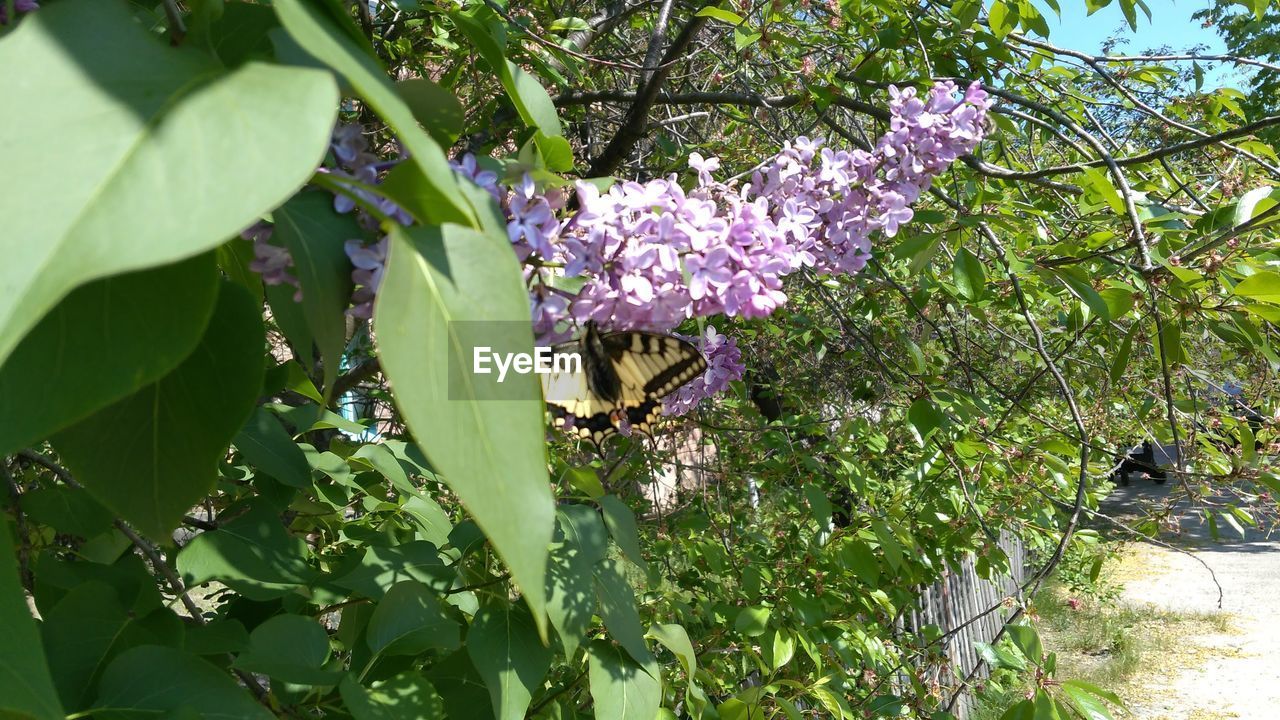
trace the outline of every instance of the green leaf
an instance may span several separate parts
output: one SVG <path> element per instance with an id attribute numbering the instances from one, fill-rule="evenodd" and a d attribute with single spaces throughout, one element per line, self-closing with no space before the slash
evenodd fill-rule
<path id="1" fill-rule="evenodd" d="M 860 540 L 848 540 L 842 546 L 840 552 L 841 565 L 869 586 L 876 586 L 879 579 L 880 569 L 878 560 L 874 552 L 868 544 Z"/>
<path id="2" fill-rule="evenodd" d="M 359 565 L 352 571 L 333 581 L 336 586 L 347 589 L 374 600 L 382 599 L 390 588 L 403 581 L 414 580 L 441 591 L 449 587 L 456 576 L 456 571 L 446 567 L 441 559 L 436 544 L 420 540 L 387 547 L 372 546 L 367 549 Z"/>
<path id="3" fill-rule="evenodd" d="M 1102 290 L 1099 294 L 1108 308 L 1108 314 L 1103 316 L 1111 320 L 1118 320 L 1128 313 L 1135 306 L 1134 290 L 1128 287 L 1122 288 L 1113 287 Z"/>
<path id="4" fill-rule="evenodd" d="M 1251 298 L 1262 302 L 1273 303 L 1280 303 L 1280 273 L 1263 270 L 1245 278 L 1234 287 L 1233 292 L 1239 296 Z"/>
<path id="5" fill-rule="evenodd" d="M 184 582 L 189 587 L 213 580 L 222 582 L 251 600 L 267 600 L 280 597 L 297 587 L 311 582 L 318 574 L 306 562 L 309 552 L 305 541 L 289 534 L 277 514 L 264 503 L 257 503 L 248 511 L 215 530 L 199 534 L 178 553 L 176 564 Z"/>
<path id="6" fill-rule="evenodd" d="M 597 604 L 593 582 L 594 565 L 604 558 L 607 551 L 607 534 L 598 512 L 588 505 L 565 505 L 559 509 L 559 524 L 564 540 L 560 546 L 552 551 L 547 578 L 547 609 L 550 620 L 561 640 L 567 657 L 573 657 L 582 639 L 590 628 Z"/>
<path id="7" fill-rule="evenodd" d="M 181 365 L 160 380 L 99 411 L 54 436 L 53 443 L 68 468 L 94 497 L 149 536 L 163 539 L 179 522 L 186 511 L 214 487 L 217 467 L 234 435 L 251 413 L 262 384 L 264 336 L 259 308 L 245 289 L 224 280 L 212 318 L 198 347 Z"/>
<path id="8" fill-rule="evenodd" d="M 188 717 L 192 714 L 210 720 L 272 720 L 274 716 L 223 670 L 187 652 L 162 646 L 141 646 L 124 652 L 109 665 L 103 675 L 93 717 L 105 720 L 143 720 L 180 712 L 187 713 L 176 717 Z"/>
<path id="9" fill-rule="evenodd" d="M 603 516 L 604 522 L 614 540 L 627 558 L 643 570 L 647 571 L 647 565 L 642 554 L 635 517 L 628 506 L 616 496 L 610 495 L 603 497 L 599 501 Z"/>
<path id="10" fill-rule="evenodd" d="M 338 687 L 344 704 L 355 720 L 445 720 L 447 717 L 443 700 L 429 681 L 417 672 L 405 672 L 384 681 L 374 684 L 373 688 L 365 688 L 350 675 L 345 676 Z"/>
<path id="11" fill-rule="evenodd" d="M 756 43 L 763 35 L 759 32 L 754 32 L 747 30 L 743 27 L 739 26 L 734 29 L 734 40 L 735 50 L 740 51 Z"/>
<path id="12" fill-rule="evenodd" d="M 259 406 L 234 439 L 234 444 L 241 453 L 256 469 L 287 485 L 297 488 L 311 488 L 311 468 L 306 456 L 273 413 Z"/>
<path id="13" fill-rule="evenodd" d="M 283 682 L 313 685 L 334 685 L 340 677 L 339 673 L 323 670 L 330 654 L 329 641 L 325 628 L 312 618 L 291 614 L 284 614 L 271 617 L 251 632 L 249 649 L 237 657 L 234 666 L 240 669 L 262 674 Z"/>
<path id="14" fill-rule="evenodd" d="M 975 642 L 974 646 L 982 659 L 994 668 L 1009 668 L 1024 671 L 1028 668 L 1024 658 L 1003 648 L 980 642 Z"/>
<path id="15" fill-rule="evenodd" d="M 928 437 L 943 424 L 946 418 L 940 409 L 927 397 L 921 397 L 913 402 L 908 409 L 908 420 L 917 437 L 918 442 L 923 446 Z"/>
<path id="16" fill-rule="evenodd" d="M 1280 189 L 1268 186 L 1264 186 L 1252 190 L 1246 193 L 1237 201 L 1233 218 L 1233 224 L 1240 225 L 1248 222 L 1260 214 L 1272 209 L 1280 200 Z"/>
<path id="17" fill-rule="evenodd" d="M 1076 685 L 1071 680 L 1061 686 L 1069 704 L 1086 720 L 1115 720 L 1104 702 L 1093 694 Z"/>
<path id="18" fill-rule="evenodd" d="M 31 717 L 40 720 L 61 720 L 65 714 L 52 681 L 38 632 L 25 598 L 8 523 L 0 520 L 0 625 L 5 629 L 0 635 L 0 715 L 14 714 L 19 717 Z"/>
<path id="19" fill-rule="evenodd" d="M 726 9 L 715 7 L 704 7 L 696 13 L 696 16 L 703 17 L 709 17 L 734 26 L 742 24 L 745 20 L 741 15 Z"/>
<path id="20" fill-rule="evenodd" d="M 763 640 L 761 647 L 763 656 L 770 669 L 776 672 L 790 662 L 794 655 L 796 644 L 789 631 L 784 628 L 779 628 L 770 632 Z"/>
<path id="21" fill-rule="evenodd" d="M 409 498 L 401 508 L 411 516 L 417 525 L 420 537 L 438 547 L 448 544 L 448 538 L 454 527 L 447 514 L 436 501 L 421 495 L 414 495 Z"/>
<path id="22" fill-rule="evenodd" d="M 54 528 L 59 532 L 84 538 L 91 538 L 111 528 L 114 518 L 110 511 L 97 502 L 86 492 L 63 485 L 45 485 L 22 493 L 21 508 L 29 520 Z"/>
<path id="23" fill-rule="evenodd" d="M 1067 271 L 1057 271 L 1053 273 L 1077 296 L 1083 301 L 1093 314 L 1104 320 L 1112 319 L 1109 305 L 1104 299 L 1090 284 L 1083 276 L 1083 273 L 1079 273 Z"/>
<path id="24" fill-rule="evenodd" d="M 1107 172 L 1097 168 L 1088 168 L 1083 171 L 1087 184 L 1087 188 L 1092 191 L 1094 196 L 1104 202 L 1117 214 L 1123 214 L 1126 209 L 1124 201 L 1120 193 L 1115 186 L 1111 177 Z"/>
<path id="25" fill-rule="evenodd" d="M 90 702 L 102 671 L 117 654 L 131 647 L 143 644 L 163 644 L 165 639 L 149 631 L 133 611 L 122 606 L 115 589 L 104 582 L 92 580 L 73 587 L 43 618 L 42 635 L 50 671 L 65 707 L 71 711 L 82 710 Z M 167 615 L 181 633 L 181 627 L 176 616 L 166 609 L 157 609 L 154 616 Z"/>
<path id="26" fill-rule="evenodd" d="M 352 288 L 351 263 L 344 249 L 345 240 L 361 237 L 363 233 L 353 214 L 339 214 L 333 208 L 332 194 L 326 192 L 302 192 L 273 212 L 274 227 L 273 239 L 284 244 L 289 250 L 302 291 L 302 313 L 323 361 L 323 386 L 327 395 L 331 393 L 346 346 L 347 308 L 350 302 Z"/>
<path id="27" fill-rule="evenodd" d="M 1033 716 L 1034 720 L 1064 720 L 1059 714 L 1057 710 L 1057 706 L 1053 698 L 1046 689 L 1041 688 L 1035 691 Z"/>
<path id="28" fill-rule="evenodd" d="M 737 616 L 734 624 L 737 631 L 749 637 L 757 637 L 763 634 L 767 629 L 771 612 L 769 608 L 758 606 L 751 606 L 742 609 Z"/>
<path id="29" fill-rule="evenodd" d="M 1070 680 L 1063 683 L 1064 688 L 1068 687 L 1080 690 L 1103 699 L 1121 708 L 1125 707 L 1121 698 L 1114 692 L 1081 680 Z"/>
<path id="30" fill-rule="evenodd" d="M 673 653 L 681 664 L 688 678 L 692 680 L 697 669 L 696 655 L 691 642 L 684 627 L 678 624 L 653 624 L 646 635 L 656 640 Z"/>
<path id="31" fill-rule="evenodd" d="M 562 131 L 557 111 L 549 95 L 537 79 L 506 58 L 502 47 L 487 27 L 474 15 L 457 11 L 447 13 L 450 18 L 476 48 L 498 77 L 524 123 L 548 136 L 560 136 Z"/>
<path id="32" fill-rule="evenodd" d="M 1040 638 L 1036 630 L 1028 625 L 1008 625 L 1005 630 L 1015 645 L 1029 659 L 1034 663 L 1039 664 L 1044 653 Z"/>
<path id="33" fill-rule="evenodd" d="M 470 225 L 475 219 L 474 211 L 461 194 L 456 177 L 439 145 L 421 129 L 408 104 L 402 99 L 378 62 L 338 25 L 321 11 L 303 0 L 275 0 L 273 6 L 289 36 L 308 53 L 342 75 L 380 117 L 391 127 L 409 155 L 409 161 L 401 166 L 416 169 L 419 181 L 431 192 L 432 202 L 414 206 L 426 216 L 416 218 L 423 222 L 460 222 Z"/>
<path id="34" fill-rule="evenodd" d="M 171 265 L 97 280 L 72 291 L 26 335 L 0 369 L 0 417 L 13 419 L 0 424 L 0 456 L 28 446 L 155 381 L 178 365 L 197 345 L 211 316 L 219 287 L 213 252 Z"/>
<path id="35" fill-rule="evenodd" d="M 450 90 L 426 78 L 411 78 L 394 83 L 396 91 L 408 106 L 417 120 L 441 147 L 449 147 L 454 143 L 463 131 L 465 123 L 465 114 L 462 105 Z"/>
<path id="36" fill-rule="evenodd" d="M 498 601 L 491 601 L 482 605 L 474 618 L 467 635 L 467 649 L 473 664 L 487 686 L 497 720 L 523 720 L 534 692 L 539 689 L 550 667 L 552 654 L 541 642 L 536 628 L 526 608 Z"/>
<path id="37" fill-rule="evenodd" d="M 466 369 L 471 366 L 450 323 L 468 320 L 528 321 L 528 298 L 510 241 L 452 225 L 408 229 L 392 229 L 390 258 L 375 310 L 375 327 L 383 369 L 396 390 L 396 402 L 423 451 L 480 526 L 508 567 L 534 613 L 541 632 L 545 634 L 544 587 L 548 548 L 554 528 L 554 506 L 545 459 L 543 407 L 531 400 L 479 400 L 472 386 L 450 387 L 450 362 Z M 529 398 L 540 397 L 534 375 L 523 375 L 507 383 L 528 382 Z M 532 329 L 521 330 L 518 346 L 532 354 Z"/>
<path id="38" fill-rule="evenodd" d="M 570 466 L 565 469 L 562 478 L 568 479 L 570 485 L 590 498 L 597 500 L 605 496 L 605 491 L 597 474 L 591 467 L 576 467 Z"/>
<path id="39" fill-rule="evenodd" d="M 1009 707 L 1001 716 L 1000 720 L 1035 720 L 1035 704 L 1030 700 L 1024 699 Z"/>
<path id="40" fill-rule="evenodd" d="M 660 706 L 662 693 L 659 668 L 655 658 L 639 663 L 620 649 L 605 641 L 595 641 L 588 647 L 589 663 L 589 684 L 596 717 L 614 720 L 654 720 Z"/>
<path id="41" fill-rule="evenodd" d="M 1113 357 L 1111 365 L 1109 369 L 1109 375 L 1112 382 L 1119 382 L 1123 375 L 1128 363 L 1132 349 L 1134 339 L 1140 327 L 1136 322 L 1125 335 L 1118 350 Z"/>
<path id="42" fill-rule="evenodd" d="M 803 493 L 809 506 L 812 515 L 821 530 L 825 531 L 830 529 L 833 512 L 833 505 L 823 490 L 814 483 L 807 483 L 803 489 Z"/>
<path id="43" fill-rule="evenodd" d="M 450 650 L 460 646 L 459 624 L 445 612 L 444 608 L 427 586 L 415 581 L 404 581 L 390 588 L 374 610 L 366 630 L 368 647 L 375 653 L 387 655 L 416 655 L 432 648 Z"/>
<path id="44" fill-rule="evenodd" d="M 1120 0 L 1120 7 L 1127 23 L 1132 31 L 1137 31 L 1137 18 L 1134 0 Z"/>
<path id="45" fill-rule="evenodd" d="M 472 664 L 467 652 L 464 648 L 453 653 L 441 661 L 433 664 L 425 674 L 444 700 L 448 717 L 452 719 L 463 718 L 478 720 L 493 720 L 492 709 L 489 702 L 486 688 Z"/>
<path id="46" fill-rule="evenodd" d="M 0 121 L 0 152 L 8 178 L 22 178 L 0 193 L 0 212 L 7 236 L 23 241 L 8 244 L 0 278 L 0 363 L 6 359 L 27 331 L 74 288 L 98 278 L 178 261 L 215 247 L 284 200 L 310 177 L 327 149 L 339 98 L 332 78 L 314 70 L 249 62 L 229 72 L 196 48 L 171 48 L 135 21 L 126 3 L 95 0 L 66 0 L 30 16 L 0 44 L 0 97 L 21 98 L 23 113 L 7 113 Z"/>
<path id="47" fill-rule="evenodd" d="M 639 662 L 647 662 L 653 657 L 644 640 L 645 632 L 640 620 L 636 604 L 636 596 L 622 569 L 620 562 L 611 558 L 600 562 L 596 565 L 595 574 L 601 616 L 611 637 Z"/>
<path id="48" fill-rule="evenodd" d="M 1015 28 L 1018 21 L 1017 6 L 1012 6 L 1005 0 L 995 0 L 990 8 L 988 19 L 991 30 L 998 38 L 1003 38 Z"/>

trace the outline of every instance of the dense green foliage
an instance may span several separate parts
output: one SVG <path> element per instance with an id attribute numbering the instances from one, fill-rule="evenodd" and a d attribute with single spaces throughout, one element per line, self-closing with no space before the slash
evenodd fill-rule
<path id="1" fill-rule="evenodd" d="M 1205 81 L 1202 68 L 1232 58 L 1103 58 L 1052 46 L 1045 19 L 1028 0 L 767 2 L 402 2 L 398 3 L 48 0 L 36 11 L 0 0 L 0 98 L 16 111 L 0 115 L 0 507 L 0 717 L 253 717 L 570 719 L 947 717 L 962 680 L 945 671 L 949 630 L 906 623 L 922 588 L 969 559 L 984 578 L 1009 571 L 999 536 L 1014 533 L 1034 552 L 1027 586 L 1002 604 L 1013 616 L 1005 637 L 979 649 L 989 666 L 1020 671 L 1033 689 L 1006 718 L 1109 718 L 1110 691 L 1055 675 L 1054 656 L 1020 615 L 1064 556 L 1070 582 L 1089 583 L 1096 533 L 1080 530 L 1106 492 L 1117 451 L 1145 438 L 1184 447 L 1172 480 L 1215 531 L 1270 521 L 1280 480 L 1271 467 L 1280 293 L 1274 238 L 1280 203 L 1271 103 Z M 824 136 L 831 147 L 869 148 L 888 128 L 890 85 L 926 90 L 936 80 L 979 81 L 996 100 L 982 145 L 947 168 L 896 237 L 874 234 L 872 260 L 858 275 L 790 274 L 785 305 L 767 317 L 714 319 L 741 347 L 747 375 L 691 413 L 660 424 L 657 439 L 616 437 L 601 452 L 550 427 L 541 401 L 489 400 L 449 381 L 457 321 L 529 321 L 529 294 L 499 204 L 448 164 L 472 152 L 514 185 L 526 174 L 548 189 L 577 178 L 646 180 L 674 173 L 687 186 L 690 155 L 719 156 L 726 177 L 749 172 L 797 136 Z M 386 238 L 390 253 L 371 320 L 353 312 L 350 241 Z M 333 128 L 357 124 L 383 167 L 373 182 L 341 178 Z M 259 273 L 263 246 L 237 234 L 267 217 L 301 292 Z M 1241 53 L 1270 53 L 1266 24 L 1229 25 Z M 1240 380 L 1253 423 L 1219 389 Z M 1154 535 L 1170 505 L 1122 532 Z M 1119 0 L 1132 24 L 1143 22 L 1141 0 Z M 514 346 L 532 351 L 535 332 L 520 330 Z M 359 208 L 339 213 L 332 192 Z"/>

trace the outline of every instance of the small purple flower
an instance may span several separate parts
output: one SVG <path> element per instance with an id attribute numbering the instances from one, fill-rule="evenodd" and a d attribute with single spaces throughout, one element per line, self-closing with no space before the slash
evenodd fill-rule
<path id="1" fill-rule="evenodd" d="M 732 339 L 717 332 L 714 326 L 708 326 L 704 337 L 699 339 L 700 348 L 707 360 L 708 368 L 702 375 L 689 382 L 664 400 L 664 413 L 668 415 L 685 415 L 703 400 L 724 391 L 731 382 L 741 379 L 746 369 L 741 360 L 741 351 Z"/>
<path id="2" fill-rule="evenodd" d="M 268 286 L 283 285 L 290 285 L 297 288 L 292 299 L 296 302 L 302 301 L 302 293 L 299 282 L 288 270 L 295 264 L 287 248 L 274 245 L 269 242 L 272 235 L 272 229 L 270 225 L 260 222 L 242 232 L 243 238 L 252 240 L 255 259 L 250 262 L 248 267 L 252 271 L 260 274 L 262 281 Z"/>
<path id="3" fill-rule="evenodd" d="M 355 268 L 352 272 L 352 279 L 356 286 L 352 298 L 353 306 L 346 313 L 353 318 L 368 319 L 372 317 L 374 301 L 385 272 L 389 240 L 385 237 L 373 245 L 368 247 L 359 239 L 347 240 L 344 244 L 344 250 Z"/>

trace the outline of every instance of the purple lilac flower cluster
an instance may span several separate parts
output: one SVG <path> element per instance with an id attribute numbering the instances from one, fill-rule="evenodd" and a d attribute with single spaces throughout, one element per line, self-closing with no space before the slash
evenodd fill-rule
<path id="1" fill-rule="evenodd" d="M 602 328 L 669 331 L 688 317 L 719 315 L 752 318 L 768 316 L 786 300 L 781 279 L 805 266 L 823 274 L 852 274 L 861 270 L 870 256 L 870 235 L 878 230 L 891 237 L 913 216 L 911 207 L 939 173 L 958 157 L 973 150 L 982 137 L 988 96 L 975 82 L 963 94 L 950 82 L 938 84 L 922 98 L 913 89 L 891 89 L 890 128 L 872 150 L 832 150 L 804 137 L 795 139 L 740 187 L 714 180 L 720 161 L 692 154 L 689 165 L 698 175 L 696 187 L 686 192 L 673 177 L 645 182 L 620 182 L 603 193 L 590 183 L 577 183 L 579 210 L 561 223 L 554 220 L 563 200 L 538 193 L 529 180 L 507 193 L 509 234 L 519 256 L 534 268 L 530 274 L 534 320 L 540 333 L 593 319 Z M 585 279 L 580 289 L 571 294 L 548 286 L 551 272 Z M 476 179 L 463 165 L 458 171 Z"/>
<path id="2" fill-rule="evenodd" d="M 39 9 L 38 0 L 15 0 L 14 5 L 14 9 L 16 13 L 27 13 Z M 0 25 L 8 25 L 7 5 L 3 2 L 0 2 Z"/>

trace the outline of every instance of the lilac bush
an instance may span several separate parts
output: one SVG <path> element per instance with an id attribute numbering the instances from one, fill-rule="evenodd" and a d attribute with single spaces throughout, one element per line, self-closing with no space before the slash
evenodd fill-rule
<path id="1" fill-rule="evenodd" d="M 506 212 L 508 237 L 525 270 L 534 329 L 541 344 L 571 338 L 581 324 L 591 320 L 603 329 L 669 332 L 689 318 L 717 316 L 759 318 L 768 316 L 787 301 L 782 279 L 805 268 L 824 276 L 859 273 L 871 255 L 871 236 L 878 231 L 891 238 L 913 217 L 912 206 L 942 171 L 981 142 L 990 101 L 977 82 L 961 92 L 953 82 L 942 82 L 921 97 L 914 88 L 890 88 L 889 129 L 870 150 L 836 150 L 803 136 L 792 141 L 741 184 L 716 180 L 721 161 L 692 153 L 688 163 L 697 180 L 687 191 L 675 176 L 643 182 L 621 181 L 602 192 L 593 183 L 576 182 L 576 210 L 560 188 L 540 188 L 528 175 L 511 187 L 468 154 L 453 164 L 456 172 L 490 193 Z M 378 162 L 358 126 L 341 126 L 335 131 L 332 151 L 338 167 L 321 169 L 335 179 L 359 182 L 335 197 L 334 209 L 349 213 L 360 201 L 383 217 L 409 225 L 408 213 L 374 191 L 384 171 L 400 160 Z M 667 412 L 681 415 L 743 375 L 741 354 L 734 342 L 710 328 L 701 343 L 710 365 L 706 374 L 682 388 L 666 404 Z M 386 262 L 386 238 L 371 246 L 356 238 L 345 243 L 357 287 L 349 314 L 368 319 Z M 268 283 L 290 282 L 288 252 L 255 239 L 255 265 Z M 378 224 L 364 213 L 367 228 Z"/>

